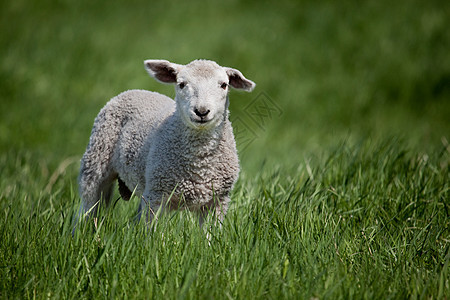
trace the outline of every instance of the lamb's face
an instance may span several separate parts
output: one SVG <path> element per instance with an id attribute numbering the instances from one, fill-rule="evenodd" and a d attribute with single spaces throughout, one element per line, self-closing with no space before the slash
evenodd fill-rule
<path id="1" fill-rule="evenodd" d="M 228 102 L 228 91 L 230 86 L 248 91 L 252 91 L 255 85 L 253 82 L 245 78 L 239 70 L 220 66 L 216 63 L 212 61 L 202 60 L 196 60 L 186 65 L 179 65 L 163 60 L 146 60 L 145 65 L 149 74 L 158 80 L 165 83 L 176 83 L 176 96 L 177 108 L 182 118 L 183 122 L 189 127 L 201 130 L 214 128 L 223 122 L 227 116 Z"/>
<path id="2" fill-rule="evenodd" d="M 198 129 L 207 129 L 217 126 L 225 119 L 228 106 L 227 96 L 229 87 L 229 79 L 225 70 L 214 62 L 204 61 L 195 61 L 181 69 L 177 77 L 176 90 L 176 95 L 175 99 L 180 113 L 186 125 Z"/>

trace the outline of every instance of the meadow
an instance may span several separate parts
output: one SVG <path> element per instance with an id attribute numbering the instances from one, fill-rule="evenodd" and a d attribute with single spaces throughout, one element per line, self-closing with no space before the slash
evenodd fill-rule
<path id="1" fill-rule="evenodd" d="M 116 1 L 14 0 L 0 3 L 0 298 L 77 299 L 93 298 L 176 299 L 449 299 L 450 295 L 450 195 L 450 5 L 445 1 L 311 1 L 178 1 L 154 3 L 142 0 Z M 86 222 L 72 235 L 73 218 L 80 201 L 77 189 L 78 164 L 87 144 L 95 116 L 110 98 L 127 89 L 147 89 L 174 96 L 174 87 L 157 83 L 144 72 L 143 59 L 160 58 L 183 64 L 198 58 L 212 59 L 223 65 L 237 68 L 258 85 L 251 94 L 232 91 L 230 109 L 241 161 L 241 174 L 232 194 L 232 204 L 221 228 L 207 225 L 200 229 L 192 214 L 180 211 L 163 217 L 150 227 L 132 222 L 139 200 L 117 201 L 112 209 L 102 210 L 98 228 Z"/>

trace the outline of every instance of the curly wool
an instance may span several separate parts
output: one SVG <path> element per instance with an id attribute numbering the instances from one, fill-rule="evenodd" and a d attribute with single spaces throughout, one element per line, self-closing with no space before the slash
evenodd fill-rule
<path id="1" fill-rule="evenodd" d="M 176 113 L 166 119 L 161 125 L 155 136 L 155 143 L 150 148 L 146 171 L 147 185 L 143 198 L 154 199 L 160 199 L 168 196 L 176 185 L 175 200 L 182 194 L 184 198 L 184 205 L 191 209 L 198 209 L 202 206 L 207 205 L 216 197 L 220 199 L 227 196 L 238 176 L 239 170 L 239 163 L 231 125 L 228 120 L 215 129 L 213 133 L 196 132 L 184 125 Z M 178 206 L 180 203 L 171 203 Z"/>
<path id="2" fill-rule="evenodd" d="M 184 203 L 177 203 L 178 207 L 182 204 L 189 208 L 194 209 L 209 203 L 217 195 L 227 196 L 237 178 L 239 171 L 239 164 L 234 137 L 231 124 L 226 117 L 223 123 L 212 132 L 199 132 L 188 127 L 184 124 L 175 109 L 175 102 L 168 97 L 152 92 L 134 90 L 123 93 L 110 101 L 111 105 L 106 105 L 105 110 L 122 111 L 122 131 L 117 142 L 115 154 L 112 160 L 113 169 L 128 188 L 138 195 L 143 195 L 145 199 L 154 199 L 159 204 L 158 199 L 165 199 L 175 190 L 175 200 L 183 195 Z"/>

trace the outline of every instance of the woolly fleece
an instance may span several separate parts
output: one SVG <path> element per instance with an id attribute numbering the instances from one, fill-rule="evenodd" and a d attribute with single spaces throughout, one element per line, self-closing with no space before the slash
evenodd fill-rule
<path id="1" fill-rule="evenodd" d="M 146 217 L 149 222 L 162 204 L 164 209 L 188 209 L 199 213 L 201 223 L 209 210 L 215 210 L 217 217 L 221 220 L 225 214 L 230 200 L 229 195 L 239 173 L 239 163 L 231 124 L 228 118 L 228 85 L 249 91 L 253 89 L 254 83 L 243 76 L 238 70 L 222 67 L 211 61 L 197 60 L 185 66 L 175 64 L 161 60 L 149 60 L 145 62 L 149 74 L 161 82 L 177 84 L 175 101 L 158 93 L 141 90 L 131 90 L 120 94 L 109 101 L 96 117 L 87 149 L 81 161 L 79 180 L 79 189 L 82 200 L 81 213 L 96 214 L 99 200 L 108 205 L 110 201 L 115 180 L 119 179 L 119 189 L 124 199 L 128 198 L 132 191 L 141 198 L 139 217 L 143 211 Z"/>

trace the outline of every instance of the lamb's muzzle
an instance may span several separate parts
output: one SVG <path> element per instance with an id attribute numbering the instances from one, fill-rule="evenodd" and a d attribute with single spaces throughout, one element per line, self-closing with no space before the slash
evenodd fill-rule
<path id="1" fill-rule="evenodd" d="M 207 116 L 210 111 L 210 110 L 205 108 L 201 108 L 199 109 L 195 108 L 194 110 L 195 114 L 203 119 Z"/>

